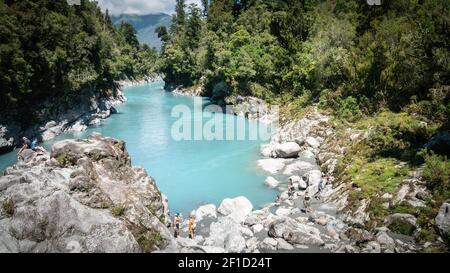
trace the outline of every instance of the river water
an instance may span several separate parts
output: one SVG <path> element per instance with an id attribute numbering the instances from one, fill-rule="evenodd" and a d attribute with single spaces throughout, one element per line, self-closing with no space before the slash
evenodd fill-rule
<path id="1" fill-rule="evenodd" d="M 205 98 L 175 95 L 162 89 L 163 82 L 159 81 L 144 85 L 128 87 L 124 90 L 127 102 L 117 107 L 118 113 L 103 121 L 99 127 L 92 127 L 82 133 L 65 133 L 42 145 L 48 150 L 54 142 L 62 139 L 75 138 L 84 138 L 94 132 L 98 132 L 103 135 L 124 140 L 128 151 L 131 156 L 133 166 L 143 166 L 151 176 L 155 178 L 157 185 L 168 198 L 171 211 L 185 214 L 203 204 L 213 203 L 219 205 L 224 198 L 242 196 L 246 196 L 257 208 L 275 199 L 278 190 L 267 188 L 264 183 L 267 174 L 263 173 L 256 165 L 256 160 L 260 157 L 259 150 L 262 139 L 251 140 L 247 136 L 245 140 L 177 140 L 172 137 L 172 127 L 179 118 L 171 115 L 173 108 L 178 105 L 186 106 L 192 111 L 203 112 L 194 106 L 194 100 L 200 101 L 204 107 L 209 101 Z M 16 151 L 0 156 L 0 171 L 13 164 L 16 159 Z M 244 122 L 246 126 L 246 132 L 251 128 L 262 125 L 254 121 L 249 121 L 239 117 L 227 116 L 235 121 Z M 183 117 L 193 122 L 192 126 L 203 125 L 208 122 L 211 118 L 200 119 L 194 115 Z M 214 118 L 223 118 L 227 115 L 220 113 L 212 113 Z M 228 128 L 224 128 L 225 135 Z"/>

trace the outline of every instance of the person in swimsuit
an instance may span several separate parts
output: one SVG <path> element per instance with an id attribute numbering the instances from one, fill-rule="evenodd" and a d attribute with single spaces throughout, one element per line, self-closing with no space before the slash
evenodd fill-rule
<path id="1" fill-rule="evenodd" d="M 174 218 L 173 220 L 174 236 L 176 239 L 179 235 L 180 231 L 180 223 L 181 221 L 179 213 L 177 213 Z"/>
<path id="2" fill-rule="evenodd" d="M 188 225 L 189 237 L 190 239 L 194 239 L 195 237 L 195 224 L 194 217 L 195 216 L 191 215 L 188 221 Z"/>

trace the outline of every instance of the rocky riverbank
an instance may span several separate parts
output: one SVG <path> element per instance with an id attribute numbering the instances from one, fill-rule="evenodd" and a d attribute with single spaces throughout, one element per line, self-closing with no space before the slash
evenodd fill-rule
<path id="1" fill-rule="evenodd" d="M 100 95 L 93 89 L 85 89 L 76 94 L 56 100 L 52 99 L 44 102 L 35 107 L 36 111 L 30 112 L 30 117 L 33 116 L 35 120 L 35 124 L 24 128 L 20 123 L 13 118 L 0 122 L 0 154 L 13 150 L 15 147 L 20 146 L 22 136 L 31 137 L 36 137 L 43 141 L 49 140 L 65 132 L 78 132 L 86 130 L 90 126 L 99 125 L 103 119 L 107 118 L 112 114 L 116 113 L 115 105 L 123 103 L 126 99 L 122 91 L 127 86 L 139 85 L 151 81 L 160 79 L 160 77 L 150 77 L 139 81 L 131 80 L 125 80 L 117 82 L 119 87 L 116 91 L 109 95 Z"/>
<path id="2" fill-rule="evenodd" d="M 415 216 L 404 213 L 395 213 L 387 216 L 383 221 L 373 228 L 368 228 L 367 223 L 370 219 L 369 199 L 363 200 L 362 205 L 355 210 L 350 207 L 348 198 L 351 191 L 357 191 L 350 182 L 339 181 L 335 178 L 337 161 L 346 151 L 345 146 L 339 146 L 330 118 L 313 110 L 297 121 L 291 121 L 282 125 L 268 144 L 262 145 L 261 152 L 263 158 L 258 161 L 258 165 L 268 174 L 265 184 L 270 187 L 277 187 L 280 191 L 280 200 L 257 209 L 243 196 L 232 199 L 225 199 L 218 208 L 212 204 L 203 206 L 192 212 L 197 221 L 197 237 L 193 240 L 182 238 L 176 239 L 178 247 L 165 249 L 166 252 L 324 252 L 357 252 L 386 253 L 419 252 L 438 242 L 417 243 L 415 236 L 420 230 Z M 429 194 L 420 181 L 420 173 L 414 173 L 392 194 L 385 194 L 387 206 L 392 203 L 406 201 L 418 207 L 424 204 L 418 197 Z M 445 203 L 436 218 L 436 227 L 444 238 L 448 233 L 449 212 L 445 209 L 449 205 Z M 306 191 L 311 196 L 315 196 L 311 203 L 311 211 L 306 210 L 303 202 Z M 363 133 L 349 131 L 349 140 L 354 141 L 365 137 Z M 292 181 L 295 189 L 294 197 L 289 197 L 287 189 L 287 181 Z M 398 233 L 398 227 L 411 229 L 411 235 L 406 235 Z"/>
<path id="3" fill-rule="evenodd" d="M 166 200 L 157 187 L 154 180 L 141 168 L 133 167 L 123 141 L 104 137 L 94 134 L 85 140 L 65 140 L 54 144 L 50 154 L 38 155 L 30 150 L 25 151 L 24 160 L 7 169 L 0 179 L 0 252 L 148 252 L 160 249 L 171 243 L 172 238 L 165 224 L 168 212 Z"/>

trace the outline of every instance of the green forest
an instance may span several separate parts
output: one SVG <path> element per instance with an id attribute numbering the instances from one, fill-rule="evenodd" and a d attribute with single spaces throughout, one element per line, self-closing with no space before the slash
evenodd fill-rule
<path id="1" fill-rule="evenodd" d="M 31 108 L 37 103 L 49 97 L 54 98 L 77 92 L 86 88 L 92 88 L 99 92 L 109 92 L 115 88 L 116 81 L 127 78 L 132 79 L 139 79 L 151 74 L 158 53 L 147 46 L 140 45 L 136 37 L 136 32 L 130 24 L 123 23 L 115 29 L 108 14 L 103 14 L 95 2 L 87 1 L 81 1 L 81 5 L 68 5 L 67 1 L 35 0 L 0 0 L 0 109 L 26 110 Z"/>
<path id="2" fill-rule="evenodd" d="M 345 107 L 355 107 L 354 115 L 359 114 L 356 108 L 364 114 L 373 113 L 384 107 L 397 112 L 410 102 L 430 99 L 429 89 L 448 84 L 450 75 L 449 30 L 449 18 L 450 2 L 437 0 L 426 1 L 408 0 L 385 1 L 379 6 L 369 6 L 366 1 L 352 0 L 319 1 L 311 0 L 288 0 L 284 1 L 262 0 L 213 0 L 202 9 L 194 5 L 186 6 L 185 1 L 177 1 L 176 14 L 173 19 L 173 26 L 168 30 L 159 28 L 159 34 L 165 42 L 160 67 L 170 85 L 188 85 L 204 84 L 209 95 L 217 98 L 232 94 L 253 95 L 270 101 L 284 98 L 284 102 L 300 96 L 306 102 L 322 102 L 348 116 Z M 444 103 L 437 114 L 443 116 L 447 110 Z"/>

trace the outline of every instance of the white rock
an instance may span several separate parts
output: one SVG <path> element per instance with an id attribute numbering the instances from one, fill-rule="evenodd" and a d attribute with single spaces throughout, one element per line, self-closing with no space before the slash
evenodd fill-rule
<path id="1" fill-rule="evenodd" d="M 250 229 L 245 227 L 241 227 L 241 234 L 246 236 L 249 237 L 253 237 L 253 233 Z"/>
<path id="2" fill-rule="evenodd" d="M 301 190 L 305 190 L 307 187 L 308 186 L 305 180 L 304 180 L 299 176 L 290 176 L 288 179 L 288 181 L 294 183 L 292 184 L 297 185 L 298 189 Z"/>
<path id="3" fill-rule="evenodd" d="M 307 159 L 311 159 L 315 158 L 315 155 L 311 150 L 307 149 L 305 150 L 304 150 L 299 153 L 299 157 Z"/>
<path id="4" fill-rule="evenodd" d="M 395 243 L 394 239 L 389 236 L 386 232 L 380 232 L 377 236 L 376 240 L 381 246 L 386 248 L 390 250 L 393 250 L 395 247 Z"/>
<path id="5" fill-rule="evenodd" d="M 202 249 L 207 253 L 225 253 L 225 249 L 223 247 L 207 246 L 201 246 Z"/>
<path id="6" fill-rule="evenodd" d="M 260 244 L 260 248 L 270 250 L 275 250 L 278 244 L 278 243 L 275 239 L 268 237 L 267 236 Z"/>
<path id="7" fill-rule="evenodd" d="M 77 121 L 74 125 L 73 124 L 69 130 L 70 131 L 77 132 L 81 132 L 87 129 L 87 126 L 80 121 Z"/>
<path id="8" fill-rule="evenodd" d="M 257 249 L 258 245 L 258 241 L 256 237 L 254 237 L 250 238 L 250 239 L 246 241 L 246 246 L 248 250 L 252 252 L 253 251 Z"/>
<path id="9" fill-rule="evenodd" d="M 318 140 L 312 137 L 307 137 L 305 141 L 309 146 L 315 149 L 316 149 L 320 147 L 320 144 Z"/>
<path id="10" fill-rule="evenodd" d="M 274 178 L 270 176 L 266 178 L 265 183 L 267 185 L 271 188 L 275 188 L 279 185 L 279 181 Z"/>
<path id="11" fill-rule="evenodd" d="M 287 142 L 285 143 L 284 143 L 276 145 L 275 150 L 277 157 L 284 158 L 285 158 L 297 157 L 301 149 L 299 145 L 295 142 Z"/>
<path id="12" fill-rule="evenodd" d="M 257 161 L 258 166 L 265 171 L 271 174 L 276 174 L 280 172 L 285 166 L 286 159 L 279 159 L 269 158 L 267 159 L 261 159 Z"/>
<path id="13" fill-rule="evenodd" d="M 244 238 L 240 235 L 235 234 L 231 234 L 225 238 L 225 250 L 229 253 L 238 253 L 243 252 L 246 246 L 246 242 Z"/>
<path id="14" fill-rule="evenodd" d="M 306 225 L 299 223 L 292 219 L 288 217 L 284 217 L 276 220 L 271 223 L 269 227 L 269 235 L 276 238 L 282 238 L 290 243 L 295 244 L 302 244 L 309 245 L 322 246 L 324 243 L 320 236 L 320 232 L 317 228 Z"/>
<path id="15" fill-rule="evenodd" d="M 215 218 L 217 218 L 216 210 L 216 206 L 213 204 L 208 204 L 206 205 L 200 206 L 195 212 L 195 218 L 197 222 L 201 221 L 202 220 L 206 217 Z"/>
<path id="16" fill-rule="evenodd" d="M 275 213 L 278 216 L 286 216 L 290 215 L 291 211 L 291 208 L 278 208 Z"/>
<path id="17" fill-rule="evenodd" d="M 249 200 L 245 197 L 244 196 L 240 196 L 233 199 L 228 198 L 223 200 L 217 211 L 223 215 L 228 216 L 235 221 L 235 222 L 240 223 L 244 222 L 246 218 L 251 212 L 253 208 L 253 206 Z"/>
<path id="18" fill-rule="evenodd" d="M 257 233 L 261 232 L 264 228 L 265 227 L 261 224 L 256 224 L 252 226 L 253 232 L 253 233 Z"/>
<path id="19" fill-rule="evenodd" d="M 293 250 L 294 248 L 294 247 L 283 239 L 281 238 L 276 238 L 276 240 L 278 243 L 277 248 L 283 250 Z"/>
<path id="20" fill-rule="evenodd" d="M 309 162 L 297 160 L 297 161 L 294 162 L 290 164 L 288 164 L 283 172 L 283 174 L 287 176 L 298 175 L 306 172 L 310 170 L 315 168 L 315 166 Z"/>

